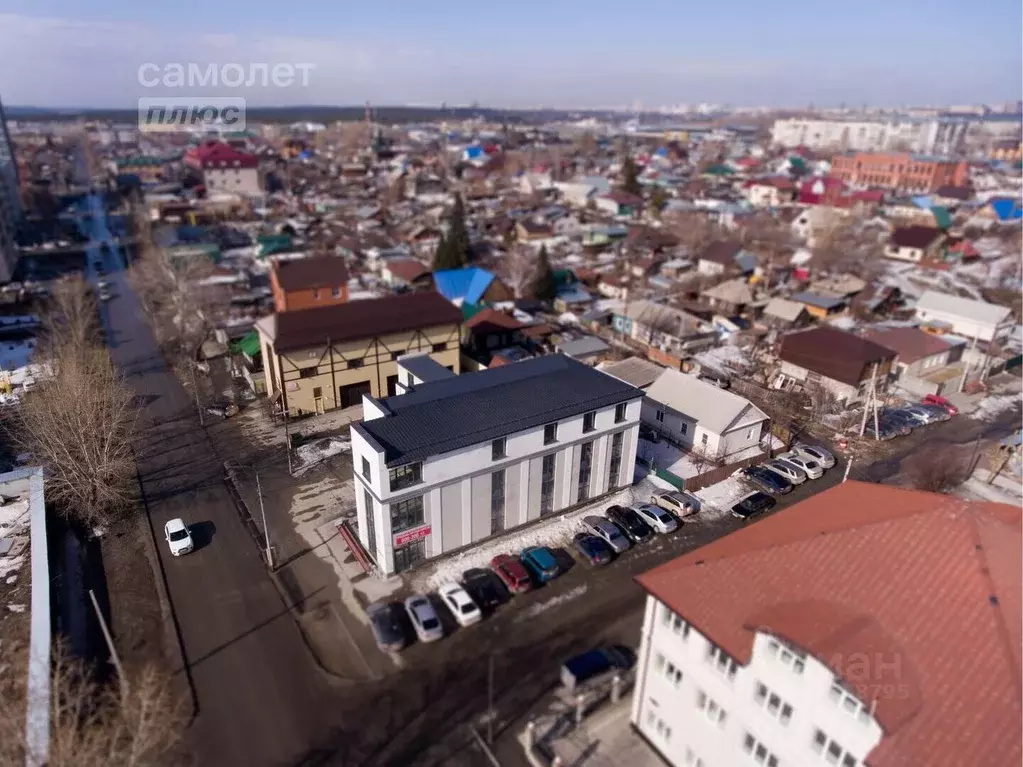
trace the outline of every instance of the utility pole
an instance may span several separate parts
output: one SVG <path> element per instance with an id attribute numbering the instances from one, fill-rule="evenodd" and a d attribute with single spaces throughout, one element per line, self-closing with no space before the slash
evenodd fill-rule
<path id="1" fill-rule="evenodd" d="M 189 361 L 189 370 L 195 396 L 195 400 L 201 426 L 205 427 L 203 411 L 200 402 L 199 393 L 196 376 L 195 375 L 195 367 L 194 362 Z"/>
<path id="2" fill-rule="evenodd" d="M 493 745 L 493 732 L 494 712 L 493 699 L 494 677 L 494 655 L 491 653 L 488 659 L 488 700 L 487 723 L 487 739 L 489 745 Z"/>
<path id="3" fill-rule="evenodd" d="M 256 477 L 257 491 L 261 514 L 265 541 L 265 554 L 268 567 L 272 570 L 273 566 L 272 550 L 271 549 L 269 531 L 267 524 L 259 473 L 254 471 Z"/>
<path id="4" fill-rule="evenodd" d="M 117 671 L 121 687 L 122 695 L 126 694 L 128 690 L 128 685 L 119 656 L 114 646 L 110 632 L 95 595 L 94 591 L 90 588 L 89 596 L 93 606 L 112 661 Z"/>
<path id="5" fill-rule="evenodd" d="M 845 483 L 848 479 L 851 468 L 853 462 L 853 458 L 851 455 L 847 461 L 847 466 L 843 478 L 842 483 Z"/>
<path id="6" fill-rule="evenodd" d="M 286 440 L 286 445 L 287 457 L 289 476 L 293 476 L 292 458 L 291 451 L 291 443 L 289 430 L 288 413 L 287 409 L 282 408 L 284 420 Z"/>
<path id="7" fill-rule="evenodd" d="M 972 366 L 969 360 L 967 361 L 962 374 L 957 391 L 960 393 L 964 390 L 969 372 Z M 972 353 L 976 348 L 978 339 L 976 331 L 970 346 L 970 352 Z"/>
<path id="8" fill-rule="evenodd" d="M 878 367 L 878 363 L 874 363 L 873 367 L 866 400 L 858 434 L 861 438 L 865 431 L 868 414 L 873 407 L 875 434 L 875 441 L 880 440 L 879 430 L 876 393 L 876 376 Z"/>

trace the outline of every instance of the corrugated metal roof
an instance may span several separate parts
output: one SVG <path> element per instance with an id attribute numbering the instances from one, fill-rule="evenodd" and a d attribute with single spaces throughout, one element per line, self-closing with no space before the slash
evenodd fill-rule
<path id="1" fill-rule="evenodd" d="M 647 396 L 650 400 L 664 404 L 681 414 L 691 418 L 708 431 L 721 435 L 747 410 L 751 419 L 765 420 L 768 416 L 742 397 L 701 380 L 695 376 L 682 373 L 676 370 L 666 368 L 647 391 Z"/>

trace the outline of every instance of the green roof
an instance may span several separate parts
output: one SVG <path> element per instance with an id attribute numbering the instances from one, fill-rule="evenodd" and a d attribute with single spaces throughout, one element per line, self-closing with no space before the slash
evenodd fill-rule
<path id="1" fill-rule="evenodd" d="M 577 280 L 576 276 L 573 270 L 569 269 L 557 269 L 553 271 L 556 287 L 574 284 Z"/>
<path id="2" fill-rule="evenodd" d="M 939 228 L 945 230 L 950 228 L 953 224 L 952 219 L 946 207 L 942 206 L 932 206 L 930 209 Z"/>
<path id="3" fill-rule="evenodd" d="M 264 257 L 278 253 L 289 251 L 292 247 L 292 236 L 285 234 L 276 234 L 274 235 L 264 235 L 257 238 L 257 241 L 260 247 L 259 252 L 259 257 Z"/>
<path id="4" fill-rule="evenodd" d="M 714 164 L 705 169 L 704 174 L 721 176 L 726 175 L 732 175 L 736 172 L 732 168 L 724 164 L 718 163 L 719 164 Z"/>
<path id="5" fill-rule="evenodd" d="M 791 166 L 799 170 L 806 170 L 807 168 L 806 162 L 803 157 L 794 155 L 789 157 L 788 159 Z"/>
<path id="6" fill-rule="evenodd" d="M 257 331 L 252 331 L 244 337 L 232 345 L 232 350 L 236 353 L 243 353 L 253 358 L 261 352 L 260 340 Z"/>
<path id="7" fill-rule="evenodd" d="M 461 307 L 464 321 L 467 321 L 480 312 L 488 307 L 484 304 L 463 303 Z"/>

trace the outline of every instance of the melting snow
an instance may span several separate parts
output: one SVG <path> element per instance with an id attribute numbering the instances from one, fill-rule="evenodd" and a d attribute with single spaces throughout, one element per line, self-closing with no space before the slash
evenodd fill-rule
<path id="1" fill-rule="evenodd" d="M 337 437 L 322 438 L 296 448 L 295 453 L 301 463 L 295 470 L 294 475 L 299 476 L 307 470 L 332 456 L 350 451 L 351 445 L 349 440 Z"/>
<path id="2" fill-rule="evenodd" d="M 536 603 L 520 613 L 515 619 L 516 623 L 535 617 L 540 614 L 557 605 L 569 601 L 586 593 L 588 586 L 587 582 L 576 587 L 547 601 Z"/>
<path id="3" fill-rule="evenodd" d="M 991 395 L 980 401 L 976 409 L 971 415 L 975 418 L 987 418 L 995 416 L 1020 404 L 1022 400 L 1019 394 L 1008 394 L 1006 395 Z"/>
<path id="4" fill-rule="evenodd" d="M 703 518 L 720 516 L 729 512 L 732 506 L 739 500 L 751 492 L 750 486 L 736 473 L 723 481 L 705 488 L 694 493 L 701 502 L 700 517 Z"/>

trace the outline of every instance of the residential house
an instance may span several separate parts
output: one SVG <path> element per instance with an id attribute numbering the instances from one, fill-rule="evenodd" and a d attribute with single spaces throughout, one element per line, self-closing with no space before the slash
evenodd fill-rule
<path id="1" fill-rule="evenodd" d="M 623 311 L 615 313 L 612 322 L 614 330 L 638 342 L 673 353 L 691 353 L 715 344 L 717 339 L 716 333 L 710 324 L 680 309 L 645 300 L 630 302 Z"/>
<path id="2" fill-rule="evenodd" d="M 460 269 L 446 270 L 434 272 L 433 277 L 436 291 L 458 306 L 465 304 L 495 303 L 514 299 L 514 294 L 503 282 L 492 273 L 478 267 L 468 267 Z"/>
<path id="3" fill-rule="evenodd" d="M 868 339 L 830 327 L 819 327 L 783 336 L 779 354 L 780 365 L 779 378 L 774 388 L 818 385 L 829 391 L 841 402 L 851 406 L 867 396 L 872 379 L 877 393 L 886 391 L 896 352 Z"/>
<path id="4" fill-rule="evenodd" d="M 948 368 L 962 358 L 964 340 L 953 336 L 940 337 L 914 327 L 902 327 L 886 329 L 870 333 L 865 337 L 897 352 L 896 365 L 893 371 L 894 381 L 898 387 L 918 396 L 929 394 L 940 394 L 946 386 L 961 377 L 962 369 L 958 367 Z"/>
<path id="5" fill-rule="evenodd" d="M 895 228 L 885 249 L 885 256 L 893 259 L 918 263 L 924 260 L 930 260 L 937 257 L 946 239 L 944 232 L 940 229 L 934 227 L 916 225 Z"/>
<path id="6" fill-rule="evenodd" d="M 275 312 L 282 312 L 303 310 L 345 303 L 348 299 L 348 287 L 349 273 L 344 259 L 338 256 L 322 255 L 290 260 L 274 260 L 269 274 Z"/>
<path id="7" fill-rule="evenodd" d="M 825 319 L 842 313 L 847 309 L 848 299 L 828 293 L 818 293 L 810 291 L 802 291 L 791 296 L 791 302 L 801 305 L 809 315 L 819 319 Z"/>
<path id="8" fill-rule="evenodd" d="M 966 338 L 987 342 L 1004 342 L 1012 332 L 1014 325 L 1012 310 L 1007 307 L 982 301 L 958 297 L 929 290 L 923 293 L 917 302 L 915 312 L 916 319 L 937 330 L 949 330 Z"/>
<path id="9" fill-rule="evenodd" d="M 970 186 L 960 186 L 944 185 L 935 189 L 932 195 L 937 204 L 948 206 L 953 208 L 974 198 L 975 194 L 975 190 Z"/>
<path id="10" fill-rule="evenodd" d="M 739 242 L 720 241 L 710 244 L 700 255 L 697 262 L 697 272 L 702 275 L 713 276 L 724 276 L 747 275 L 752 274 L 756 266 L 756 258 L 752 254 L 746 253 Z"/>
<path id="11" fill-rule="evenodd" d="M 365 397 L 364 420 L 351 426 L 359 539 L 382 573 L 388 576 L 435 558 L 632 483 L 638 437 L 642 391 L 563 355 L 552 355 L 415 386 L 410 393 L 381 399 Z"/>
<path id="12" fill-rule="evenodd" d="M 489 364 L 491 356 L 499 350 L 522 344 L 526 338 L 521 334 L 525 325 L 508 313 L 490 308 L 484 308 L 465 321 L 462 336 L 462 343 L 466 354 L 485 366 Z"/>
<path id="13" fill-rule="evenodd" d="M 412 289 L 428 288 L 432 287 L 432 275 L 430 269 L 421 262 L 413 258 L 401 256 L 381 260 L 380 269 L 380 275 L 383 282 L 390 287 Z"/>
<path id="14" fill-rule="evenodd" d="M 518 242 L 524 243 L 548 240 L 554 236 L 554 231 L 550 224 L 530 219 L 521 219 L 515 223 L 516 238 Z"/>
<path id="15" fill-rule="evenodd" d="M 701 298 L 718 313 L 730 316 L 742 314 L 754 301 L 754 297 L 750 285 L 744 277 L 738 277 L 704 290 L 700 294 Z"/>
<path id="16" fill-rule="evenodd" d="M 569 283 L 559 285 L 554 303 L 555 310 L 559 312 L 571 312 L 581 315 L 591 308 L 594 302 L 594 296 L 578 283 Z"/>
<path id="17" fill-rule="evenodd" d="M 707 456 L 727 463 L 730 458 L 758 446 L 762 437 L 769 432 L 769 416 L 743 397 L 688 374 L 666 368 L 649 388 L 643 401 L 642 421 L 670 441 L 686 449 L 694 449 Z"/>
<path id="18" fill-rule="evenodd" d="M 359 405 L 363 395 L 386 396 L 393 394 L 398 380 L 397 360 L 408 353 L 426 351 L 442 365 L 460 373 L 460 335 L 462 312 L 437 293 L 424 292 L 355 301 L 299 311 L 280 312 L 258 320 L 255 325 L 260 337 L 267 392 L 275 403 L 293 416 Z"/>
<path id="19" fill-rule="evenodd" d="M 615 190 L 595 198 L 596 208 L 613 216 L 631 216 L 636 215 L 643 209 L 643 201 L 642 197 L 619 190 Z"/>
<path id="20" fill-rule="evenodd" d="M 580 336 L 562 339 L 555 347 L 556 352 L 567 356 L 590 365 L 595 365 L 608 354 L 610 348 L 609 344 L 599 337 L 590 335 Z"/>
<path id="21" fill-rule="evenodd" d="M 604 363 L 599 369 L 636 387 L 645 391 L 657 380 L 664 368 L 649 360 L 638 357 L 628 357 L 620 361 Z"/>
<path id="22" fill-rule="evenodd" d="M 798 189 L 795 184 L 788 176 L 772 176 L 747 181 L 743 186 L 743 191 L 746 198 L 754 207 L 761 208 L 769 207 L 776 208 L 784 204 L 792 202 Z"/>
<path id="23" fill-rule="evenodd" d="M 416 352 L 400 357 L 397 364 L 398 374 L 398 380 L 395 388 L 398 395 L 408 393 L 422 384 L 455 377 L 455 373 L 438 362 L 426 352 Z"/>
<path id="24" fill-rule="evenodd" d="M 597 287 L 602 296 L 623 301 L 627 301 L 630 293 L 630 279 L 626 276 L 614 274 L 605 274 L 600 277 Z"/>
<path id="25" fill-rule="evenodd" d="M 673 281 L 677 280 L 685 273 L 692 269 L 695 266 L 692 260 L 684 258 L 674 258 L 664 262 L 661 266 L 661 276 Z"/>
<path id="26" fill-rule="evenodd" d="M 1021 761 L 1019 685 L 1020 507 L 849 480 L 640 575 L 637 580 L 647 595 L 633 684 L 631 723 L 668 766 L 687 767 L 721 765 L 869 767 L 1015 765 Z M 964 711 L 984 726 L 963 727 Z M 658 762 L 633 752 L 632 764 Z"/>
<path id="27" fill-rule="evenodd" d="M 761 317 L 761 323 L 773 329 L 784 330 L 795 329 L 807 325 L 810 321 L 810 315 L 806 308 L 803 304 L 780 297 L 773 297 L 765 307 Z"/>
<path id="28" fill-rule="evenodd" d="M 183 163 L 201 173 L 204 184 L 208 192 L 229 192 L 238 194 L 258 196 L 263 193 L 259 169 L 259 162 L 256 156 L 239 150 L 229 144 L 217 141 L 210 141 L 191 148 L 183 156 Z"/>
<path id="29" fill-rule="evenodd" d="M 813 281 L 807 288 L 811 292 L 822 295 L 830 295 L 850 300 L 855 297 L 868 286 L 867 282 L 860 278 L 850 274 L 842 274 L 831 276 Z"/>

